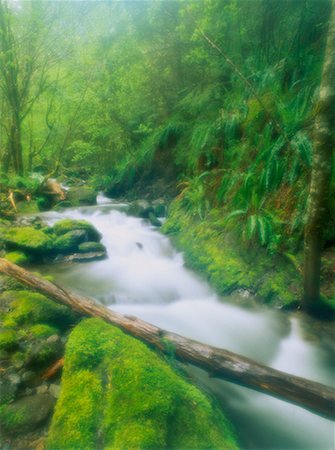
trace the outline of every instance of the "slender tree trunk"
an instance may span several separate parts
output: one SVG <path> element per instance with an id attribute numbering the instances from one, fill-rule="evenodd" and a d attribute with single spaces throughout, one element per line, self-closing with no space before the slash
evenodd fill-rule
<path id="1" fill-rule="evenodd" d="M 13 122 L 11 128 L 10 141 L 11 149 L 13 160 L 14 169 L 17 174 L 22 175 L 24 170 L 23 163 L 23 155 L 21 135 L 21 125 L 19 117 L 15 117 L 15 114 L 13 114 Z"/>
<path id="2" fill-rule="evenodd" d="M 304 255 L 304 293 L 302 307 L 309 312 L 316 312 L 318 308 L 320 297 L 321 252 L 323 243 L 323 231 L 328 202 L 333 159 L 335 115 L 335 0 L 333 0 L 328 31 L 319 97 L 316 107 L 316 112 L 313 136 L 313 151 L 312 174 L 308 200 L 305 230 Z"/>

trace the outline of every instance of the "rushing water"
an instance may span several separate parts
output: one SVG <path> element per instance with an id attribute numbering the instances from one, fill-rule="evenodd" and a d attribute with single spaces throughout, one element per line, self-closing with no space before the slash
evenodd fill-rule
<path id="1" fill-rule="evenodd" d="M 143 221 L 124 214 L 127 205 L 115 204 L 100 196 L 99 206 L 65 210 L 61 213 L 55 212 L 43 213 L 42 217 L 51 224 L 65 217 L 89 220 L 101 233 L 109 255 L 108 259 L 84 264 L 55 264 L 45 268 L 45 272 L 53 274 L 59 283 L 81 293 L 95 298 L 117 311 L 137 316 L 163 328 L 206 343 L 231 350 L 278 369 L 330 385 L 333 381 L 333 350 L 330 330 L 323 330 L 326 326 L 300 315 L 290 315 L 256 306 L 247 308 L 229 303 L 229 298 L 219 298 L 207 284 L 191 271 L 184 267 L 182 255 L 174 250 L 168 239 Z M 296 406 L 227 382 L 210 379 L 204 371 L 195 368 L 190 370 L 190 375 L 207 390 L 211 392 L 221 401 L 226 413 L 232 420 L 239 433 L 242 447 L 246 449 L 297 449 L 326 450 L 334 448 L 334 430 L 333 423 Z"/>

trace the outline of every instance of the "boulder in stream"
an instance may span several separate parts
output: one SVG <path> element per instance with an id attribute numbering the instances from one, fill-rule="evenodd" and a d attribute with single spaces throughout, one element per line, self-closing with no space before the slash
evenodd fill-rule
<path id="1" fill-rule="evenodd" d="M 97 201 L 96 202 L 97 194 L 93 189 L 86 186 L 81 186 L 79 187 L 73 187 L 69 188 L 67 192 L 66 199 L 71 205 L 72 206 L 79 206 L 96 205 Z"/>
<path id="2" fill-rule="evenodd" d="M 234 432 L 218 406 L 196 387 L 191 384 L 178 373 L 162 358 L 142 343 L 99 319 L 88 319 L 81 322 L 71 333 L 66 349 L 61 391 L 52 420 L 47 440 L 47 448 L 53 449 L 68 448 L 96 448 L 96 442 L 103 443 L 102 448 L 221 448 L 234 450 L 238 448 Z"/>

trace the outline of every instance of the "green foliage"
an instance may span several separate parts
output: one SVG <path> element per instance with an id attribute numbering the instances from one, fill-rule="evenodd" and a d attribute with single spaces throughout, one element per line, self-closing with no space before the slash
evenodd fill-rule
<path id="1" fill-rule="evenodd" d="M 93 448 L 98 440 L 104 448 L 237 448 L 236 440 L 230 426 L 220 411 L 206 396 L 175 373 L 160 357 L 137 340 L 126 335 L 119 330 L 97 319 L 89 319 L 80 323 L 71 334 L 67 345 L 61 393 L 52 422 L 47 444 L 47 449 L 72 448 Z"/>

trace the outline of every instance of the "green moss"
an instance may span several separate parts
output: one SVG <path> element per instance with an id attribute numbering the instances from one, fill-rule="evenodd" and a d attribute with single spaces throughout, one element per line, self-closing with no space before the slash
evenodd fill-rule
<path id="1" fill-rule="evenodd" d="M 9 405 L 0 405 L 0 422 L 2 430 L 9 434 L 12 432 L 16 432 L 24 421 L 29 411 L 24 408 L 24 409 L 17 411 L 12 411 Z"/>
<path id="2" fill-rule="evenodd" d="M 4 325 L 8 327 L 17 327 L 23 325 L 29 325 L 43 323 L 51 325 L 55 325 L 63 328 L 68 326 L 75 321 L 75 316 L 66 306 L 60 305 L 50 300 L 46 297 L 38 293 L 27 291 L 7 291 L 1 295 L 1 299 L 11 301 L 11 311 L 7 313 L 4 319 Z"/>
<path id="3" fill-rule="evenodd" d="M 2 236 L 5 243 L 10 246 L 31 252 L 41 252 L 45 253 L 51 248 L 52 242 L 49 236 L 48 236 L 40 230 L 27 226 L 22 227 L 14 227 L 10 228 L 3 232 Z"/>
<path id="4" fill-rule="evenodd" d="M 288 260 L 280 255 L 270 256 L 264 248 L 246 246 L 240 239 L 231 232 L 227 233 L 222 225 L 218 226 L 217 222 L 210 216 L 204 221 L 196 221 L 186 214 L 177 200 L 170 209 L 169 216 L 163 227 L 163 231 L 171 236 L 176 246 L 184 252 L 185 261 L 188 266 L 202 273 L 217 290 L 223 296 L 238 288 L 248 289 L 262 298 L 264 302 L 280 305 L 285 305 L 297 300 L 300 296 L 299 286 L 301 286 L 300 274 Z"/>
<path id="5" fill-rule="evenodd" d="M 64 252 L 70 252 L 75 251 L 78 249 L 78 245 L 85 240 L 86 234 L 84 230 L 73 230 L 75 231 L 70 231 L 56 238 L 56 239 L 53 244 L 53 248 L 57 251 Z"/>
<path id="6" fill-rule="evenodd" d="M 59 329 L 55 327 L 49 326 L 51 325 L 41 324 L 36 324 L 29 328 L 29 333 L 34 337 L 40 338 L 41 337 L 48 337 L 59 333 Z"/>
<path id="7" fill-rule="evenodd" d="M 205 395 L 174 372 L 165 361 L 139 341 L 126 335 L 119 330 L 97 319 L 89 319 L 81 322 L 71 334 L 67 345 L 61 392 L 48 436 L 47 449 L 69 448 L 78 449 L 103 448 L 107 449 L 126 448 L 149 448 L 153 449 L 174 448 L 214 448 L 237 449 L 237 444 L 230 426 L 222 414 Z"/>
<path id="8" fill-rule="evenodd" d="M 13 350 L 18 344 L 18 339 L 19 341 L 17 334 L 14 330 L 3 330 L 1 331 L 0 332 L 0 350 Z"/>
<path id="9" fill-rule="evenodd" d="M 106 250 L 103 244 L 102 244 L 98 242 L 94 242 L 88 241 L 90 242 L 84 242 L 80 244 L 79 244 L 78 248 L 79 252 L 85 253 L 86 252 L 99 252 L 104 251 Z"/>
<path id="10" fill-rule="evenodd" d="M 87 233 L 87 239 L 93 241 L 97 241 L 101 239 L 101 235 L 89 222 L 82 220 L 63 219 L 55 224 L 53 227 L 53 232 L 58 236 L 64 235 L 66 233 L 77 230 L 85 230 Z"/>
<path id="11" fill-rule="evenodd" d="M 28 263 L 29 261 L 29 259 L 26 254 L 20 251 L 16 251 L 14 252 L 10 252 L 5 255 L 5 259 L 6 259 L 11 262 L 18 265 L 23 265 Z"/>

